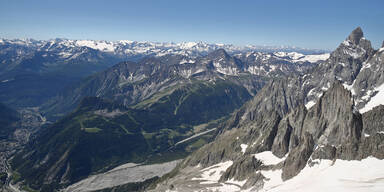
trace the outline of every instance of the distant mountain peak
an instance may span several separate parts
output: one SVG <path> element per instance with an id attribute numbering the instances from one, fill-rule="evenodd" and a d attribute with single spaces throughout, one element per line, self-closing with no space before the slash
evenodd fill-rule
<path id="1" fill-rule="evenodd" d="M 362 29 L 360 27 L 356 27 L 358 28 L 354 29 L 348 37 L 348 41 L 349 40 L 353 43 L 357 45 L 358 44 L 359 44 L 361 37 L 362 39 L 364 35 Z"/>
<path id="2" fill-rule="evenodd" d="M 333 55 L 333 57 L 345 59 L 344 60 L 343 62 L 339 61 L 341 60 L 335 61 L 337 60 L 332 60 L 331 63 L 335 65 L 340 65 L 338 64 L 343 63 L 348 63 L 346 59 L 352 57 L 353 59 L 357 59 L 360 60 L 359 63 L 355 63 L 357 67 L 356 69 L 360 68 L 361 63 L 369 57 L 373 55 L 375 51 L 373 49 L 370 41 L 364 38 L 363 30 L 359 27 L 355 28 L 350 34 L 331 55 Z"/>

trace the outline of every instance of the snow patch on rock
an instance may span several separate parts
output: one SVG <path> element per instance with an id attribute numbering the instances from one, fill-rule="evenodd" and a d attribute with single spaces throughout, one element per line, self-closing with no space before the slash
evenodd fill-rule
<path id="1" fill-rule="evenodd" d="M 227 161 L 225 162 L 219 163 L 206 168 L 201 170 L 200 173 L 201 171 L 200 177 L 195 177 L 191 179 L 193 180 L 199 180 L 201 181 L 200 184 L 205 184 L 218 183 L 219 180 L 222 175 L 233 163 L 233 161 Z"/>
<path id="2" fill-rule="evenodd" d="M 246 144 L 242 144 L 240 145 L 242 153 L 244 154 L 246 150 L 248 147 L 248 145 Z"/>
<path id="3" fill-rule="evenodd" d="M 281 158 L 278 157 L 274 155 L 273 154 L 271 151 L 263 151 L 265 152 L 258 153 L 254 155 L 255 158 L 261 161 L 265 165 L 275 165 L 285 160 L 285 157 Z"/>
<path id="4" fill-rule="evenodd" d="M 308 101 L 305 105 L 305 106 L 307 110 L 314 106 L 316 103 L 316 102 L 312 100 L 313 101 Z"/>
<path id="5" fill-rule="evenodd" d="M 384 84 L 381 85 L 374 90 L 377 91 L 376 95 L 372 96 L 370 100 L 364 107 L 359 110 L 361 114 L 369 111 L 375 107 L 379 105 L 384 105 Z"/>

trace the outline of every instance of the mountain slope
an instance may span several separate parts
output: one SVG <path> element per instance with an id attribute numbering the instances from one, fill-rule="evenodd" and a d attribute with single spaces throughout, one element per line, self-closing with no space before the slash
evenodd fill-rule
<path id="1" fill-rule="evenodd" d="M 182 56 L 174 56 L 170 55 L 161 57 L 144 59 L 138 62 L 122 62 L 100 73 L 90 77 L 80 84 L 74 86 L 62 93 L 45 104 L 44 108 L 47 113 L 66 113 L 75 107 L 84 96 L 95 96 L 108 98 L 119 102 L 127 106 L 134 105 L 158 92 L 172 87 L 186 84 L 195 81 L 214 81 L 221 78 L 244 87 L 248 90 L 249 94 L 254 95 L 263 85 L 266 80 L 270 78 L 285 76 L 289 74 L 299 74 L 308 70 L 318 63 L 301 62 L 297 63 L 290 61 L 285 57 L 279 57 L 273 54 L 259 54 L 271 59 L 266 60 L 260 59 L 255 59 L 256 53 L 245 55 L 230 56 L 222 48 L 202 57 L 193 58 Z"/>
<path id="2" fill-rule="evenodd" d="M 65 72 L 76 66 L 77 70 L 71 70 L 78 75 L 93 72 L 110 66 L 118 61 L 129 60 L 137 61 L 145 57 L 152 56 L 158 57 L 168 55 L 180 55 L 194 58 L 199 56 L 203 56 L 218 49 L 225 49 L 232 54 L 254 51 L 262 51 L 255 47 L 237 47 L 230 45 L 222 45 L 202 43 L 182 43 L 178 44 L 168 43 L 139 42 L 127 41 L 110 42 L 106 41 L 78 40 L 56 39 L 46 41 L 29 39 L 22 40 L 18 39 L 12 40 L 4 39 L 0 39 L 0 75 L 8 77 L 12 74 L 17 73 L 26 73 L 30 72 L 37 73 L 53 71 L 58 71 Z M 275 52 L 284 48 L 270 49 L 268 52 Z M 306 54 L 311 53 L 309 49 Z M 316 53 L 316 50 L 311 52 Z M 289 49 L 284 50 L 289 51 Z"/>
<path id="3" fill-rule="evenodd" d="M 18 122 L 20 119 L 20 114 L 16 111 L 8 107 L 1 103 L 0 104 L 0 139 L 5 139 L 9 137 L 15 130 L 18 126 L 19 125 Z"/>
<path id="4" fill-rule="evenodd" d="M 145 163 L 165 162 L 182 157 L 209 141 L 215 133 L 213 127 L 225 119 L 227 115 L 240 106 L 251 97 L 246 89 L 236 84 L 221 80 L 211 82 L 195 82 L 161 92 L 135 106 L 136 110 L 128 108 L 116 102 L 105 101 L 99 98 L 87 98 L 83 100 L 77 110 L 51 126 L 43 130 L 35 140 L 21 153 L 14 158 L 12 166 L 19 173 L 29 186 L 35 189 L 49 190 L 61 186 L 65 186 L 86 177 L 92 173 L 104 171 L 126 162 Z"/>
<path id="5" fill-rule="evenodd" d="M 353 97 L 356 101 L 362 101 L 356 105 L 360 110 L 371 97 L 366 95 L 379 84 L 381 84 L 380 71 L 377 71 L 377 79 L 378 83 L 368 84 L 362 84 L 366 87 L 360 87 L 354 83 L 359 78 L 365 79 L 369 76 L 364 75 L 362 66 L 369 61 L 374 60 L 381 60 L 377 57 L 381 57 L 380 51 L 376 51 L 371 48 L 370 42 L 363 37 L 361 29 L 357 27 L 351 34 L 330 56 L 326 61 L 311 69 L 307 74 L 301 75 L 296 75 L 278 80 L 270 81 L 256 97 L 252 99 L 251 103 L 243 115 L 244 119 L 251 118 L 264 110 L 271 110 L 273 107 L 280 115 L 284 115 L 291 110 L 303 103 L 309 108 L 314 105 L 322 94 L 336 81 L 340 81 L 347 88 L 352 91 Z M 356 90 L 360 90 L 361 94 L 355 94 L 355 90 L 351 90 L 352 84 L 354 85 Z M 274 98 L 263 102 L 266 97 Z M 377 65 L 382 66 L 382 62 L 378 62 Z M 360 38 L 360 41 L 352 38 Z"/>
<path id="6" fill-rule="evenodd" d="M 266 79 L 284 76 L 290 74 L 300 74 L 314 66 L 318 60 L 310 62 L 299 59 L 304 56 L 292 58 L 281 53 L 256 53 L 234 56 L 229 55 L 225 50 L 219 49 L 204 56 L 195 58 L 179 55 L 170 55 L 159 57 L 149 57 L 136 62 L 122 62 L 104 71 L 91 76 L 82 83 L 75 85 L 46 104 L 45 109 L 49 115 L 60 113 L 55 118 L 65 117 L 56 123 L 40 132 L 37 138 L 30 142 L 23 152 L 19 153 L 12 161 L 12 167 L 19 173 L 27 186 L 36 189 L 47 191 L 70 184 L 86 177 L 90 174 L 104 171 L 126 162 L 154 163 L 155 159 L 160 162 L 182 157 L 208 142 L 217 133 L 214 128 L 230 114 L 248 100 L 263 86 Z M 256 55 L 271 58 L 266 60 L 256 59 Z M 76 107 L 79 106 L 72 114 L 64 115 Z"/>
<path id="7" fill-rule="evenodd" d="M 378 159 L 384 159 L 382 127 L 375 127 L 372 135 L 364 134 L 365 130 L 373 129 L 369 124 L 364 124 L 361 114 L 355 110 L 351 93 L 343 87 L 341 83 L 336 83 L 328 90 L 312 108 L 308 110 L 302 105 L 284 117 L 280 117 L 276 112 L 267 113 L 259 116 L 254 120 L 237 128 L 225 131 L 212 142 L 203 147 L 184 160 L 175 177 L 166 178 L 167 182 L 158 186 L 154 191 L 163 191 L 171 189 L 175 191 L 185 191 L 202 189 L 207 189 L 223 191 L 229 190 L 238 191 L 242 189 L 257 190 L 263 189 L 267 191 L 278 190 L 280 185 L 284 190 L 285 180 L 288 184 L 290 179 L 297 180 L 295 176 L 305 173 L 310 169 L 325 160 L 330 160 L 341 162 L 340 160 L 359 160 L 368 161 L 368 157 L 374 157 L 375 164 L 380 166 L 384 163 Z M 206 175 L 212 175 L 215 171 L 214 167 L 218 167 L 216 171 L 219 175 L 214 178 Z M 360 179 L 374 179 L 369 175 Z M 379 186 L 374 185 L 378 190 Z M 224 163 L 229 164 L 224 167 Z M 365 169 L 361 167 L 361 172 Z"/>
<path id="8" fill-rule="evenodd" d="M 375 163 L 379 165 L 383 163 L 383 131 L 380 123 L 376 124 L 367 121 L 377 117 L 378 123 L 383 120 L 379 116 L 381 108 L 377 107 L 362 116 L 359 112 L 354 100 L 361 100 L 361 96 L 349 92 L 354 81 L 358 78 L 364 65 L 370 61 L 378 61 L 379 51 L 373 50 L 368 40 L 364 39 L 361 29 L 357 28 L 351 34 L 331 55 L 330 58 L 304 75 L 296 75 L 278 80 L 272 80 L 263 87 L 252 100 L 243 105 L 226 123 L 214 141 L 204 146 L 185 159 L 180 167 L 167 177 L 164 177 L 153 191 L 182 191 L 203 190 L 234 191 L 245 190 L 266 191 L 284 189 L 284 185 L 295 179 L 295 176 L 300 175 L 302 170 L 320 163 L 323 158 L 335 161 L 346 160 L 358 160 L 369 161 L 370 156 L 376 158 Z M 375 180 L 374 189 L 383 189 Z M 373 82 L 380 80 L 380 75 L 372 74 L 376 78 Z M 366 175 L 365 180 L 374 179 L 370 175 Z M 375 84 L 366 84 L 367 87 L 375 87 Z M 377 62 L 377 66 L 382 66 L 384 62 Z"/>
<path id="9" fill-rule="evenodd" d="M 22 40 L 18 39 L 12 40 L 4 39 L 0 39 L 0 92 L 9 94 L 1 94 L 0 99 L 3 103 L 15 106 L 19 108 L 40 106 L 44 101 L 53 97 L 66 87 L 78 82 L 85 77 L 104 70 L 121 61 L 139 61 L 146 57 L 161 57 L 167 55 L 172 55 L 180 57 L 179 64 L 193 63 L 195 58 L 200 56 L 204 56 L 215 50 L 225 48 L 232 54 L 246 55 L 251 51 L 264 51 L 273 52 L 281 50 L 290 51 L 294 50 L 306 53 L 313 53 L 317 54 L 322 52 L 301 49 L 279 48 L 265 48 L 252 46 L 242 47 L 238 47 L 230 45 L 224 45 L 201 43 L 164 43 L 121 41 L 113 42 L 103 41 L 81 40 L 54 39 L 45 41 L 29 39 Z M 305 57 L 311 57 L 310 63 L 315 63 L 322 59 L 322 55 L 306 55 L 299 59 L 287 57 L 283 54 L 279 54 L 278 60 L 282 60 L 294 63 L 302 63 Z M 182 76 L 186 76 L 190 73 L 187 67 Z M 252 72 L 257 72 L 257 69 L 252 68 Z M 296 55 L 302 55 L 298 53 L 293 53 Z"/>
<path id="10" fill-rule="evenodd" d="M 40 105 L 50 98 L 56 95 L 60 90 L 74 82 L 78 81 L 84 77 L 105 69 L 122 60 L 109 55 L 87 47 L 68 47 L 61 39 L 49 42 L 31 41 L 22 42 L 4 41 L 0 44 L 0 93 L 0 100 L 6 104 L 18 107 L 34 107 Z"/>
<path id="11" fill-rule="evenodd" d="M 143 119 L 137 119 L 138 117 L 146 115 L 139 111 L 130 111 L 123 107 L 112 103 L 106 102 L 96 98 L 88 98 L 83 101 L 78 110 L 51 126 L 43 130 L 36 139 L 25 148 L 26 153 L 20 154 L 15 156 L 12 162 L 12 167 L 26 179 L 28 186 L 35 189 L 40 189 L 44 191 L 50 191 L 60 186 L 87 176 L 92 172 L 98 171 L 104 168 L 110 168 L 118 165 L 118 163 L 130 161 L 135 162 L 142 162 L 149 153 L 151 149 L 146 138 L 152 134 L 144 135 L 148 130 L 141 129 Z"/>

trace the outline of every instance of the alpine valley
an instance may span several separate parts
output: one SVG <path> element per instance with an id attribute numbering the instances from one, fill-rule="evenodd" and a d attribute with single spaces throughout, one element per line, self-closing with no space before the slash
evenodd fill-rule
<path id="1" fill-rule="evenodd" d="M 384 191 L 384 83 L 384 42 L 382 48 L 374 50 L 359 26 L 331 53 L 319 50 L 310 50 L 291 47 L 237 46 L 220 44 L 194 43 L 163 43 L 124 41 L 100 41 L 57 39 L 45 41 L 41 40 L 0 40 L 0 105 L 1 168 L 0 181 L 4 191 L 180 191 L 310 191 Z"/>

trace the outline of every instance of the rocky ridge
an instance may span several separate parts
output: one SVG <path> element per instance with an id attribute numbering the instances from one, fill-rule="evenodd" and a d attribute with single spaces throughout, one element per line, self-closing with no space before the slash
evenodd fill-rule
<path id="1" fill-rule="evenodd" d="M 220 66 L 219 62 L 215 62 L 217 70 L 225 74 L 230 74 L 245 70 L 254 75 L 268 76 L 285 74 L 297 70 L 302 71 L 329 57 L 323 52 L 284 48 L 268 49 L 262 49 L 254 46 L 238 47 L 230 45 L 199 43 L 164 43 L 121 41 L 114 42 L 104 41 L 58 39 L 47 40 L 19 39 L 0 39 L 0 101 L 9 105 L 14 105 L 20 108 L 41 106 L 45 101 L 50 99 L 69 86 L 79 82 L 86 77 L 107 69 L 122 61 L 134 61 L 142 65 L 141 60 L 147 57 L 165 58 L 160 60 L 164 63 L 178 64 L 177 71 L 182 78 L 190 78 L 196 71 L 191 65 L 197 58 L 205 56 L 218 49 L 226 49 L 232 57 L 235 53 L 238 58 L 244 59 L 241 64 L 241 69 L 237 68 Z M 29 93 L 26 97 L 20 90 L 24 90 Z"/>
<path id="2" fill-rule="evenodd" d="M 137 62 L 122 62 L 104 71 L 89 78 L 84 82 L 68 89 L 45 104 L 46 111 L 67 112 L 74 108 L 84 96 L 94 96 L 111 99 L 119 102 L 127 106 L 133 105 L 150 97 L 156 93 L 174 87 L 197 81 L 203 81 L 214 82 L 220 80 L 232 82 L 247 89 L 250 95 L 253 95 L 263 86 L 266 79 L 284 76 L 291 74 L 300 74 L 312 68 L 319 60 L 314 62 L 302 61 L 293 62 L 292 58 L 276 56 L 280 54 L 254 53 L 240 57 L 236 56 L 231 56 L 222 48 L 202 57 L 193 58 L 177 55 L 178 56 L 169 55 L 155 58 L 153 57 L 144 59 Z M 259 58 L 258 54 L 269 56 L 267 60 Z"/>
<path id="3" fill-rule="evenodd" d="M 240 108 L 222 128 L 220 133 L 213 142 L 206 145 L 185 159 L 178 170 L 182 174 L 189 175 L 194 174 L 198 178 L 200 173 L 209 168 L 219 165 L 224 162 L 233 162 L 220 173 L 221 177 L 212 183 L 204 182 L 204 176 L 199 185 L 184 178 L 184 183 L 176 177 L 170 177 L 164 182 L 157 186 L 156 190 L 165 191 L 172 185 L 172 191 L 191 191 L 195 187 L 209 191 L 242 190 L 259 190 L 266 186 L 268 174 L 262 174 L 276 170 L 280 171 L 282 180 L 288 180 L 295 177 L 304 168 L 318 163 L 317 159 L 339 160 L 361 160 L 371 156 L 383 160 L 384 148 L 382 123 L 382 118 L 379 114 L 383 111 L 381 105 L 362 115 L 359 111 L 371 97 L 364 98 L 360 95 L 367 95 L 367 89 L 371 90 L 382 84 L 380 72 L 373 70 L 383 66 L 381 50 L 374 50 L 363 36 L 362 30 L 358 27 L 349 36 L 331 55 L 329 59 L 315 68 L 308 74 L 290 77 L 280 80 L 272 80 L 250 101 Z M 256 163 L 261 154 L 269 150 L 271 154 L 269 159 L 277 158 L 281 160 L 272 164 L 264 162 L 260 165 Z M 199 171 L 188 172 L 191 167 L 195 169 L 206 168 Z M 375 82 L 373 83 L 364 83 L 365 89 L 356 82 Z M 236 187 L 233 188 L 233 181 L 238 181 Z M 216 188 L 211 188 L 214 182 Z M 369 65 L 374 67 L 363 67 Z M 367 72 L 373 74 L 368 76 Z M 364 92 L 359 94 L 355 92 Z"/>

